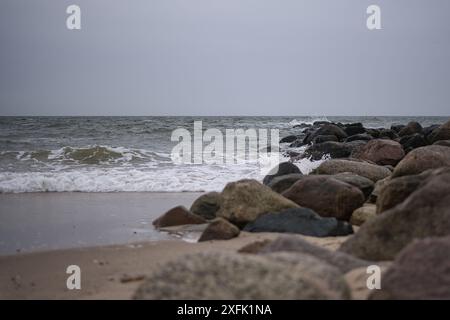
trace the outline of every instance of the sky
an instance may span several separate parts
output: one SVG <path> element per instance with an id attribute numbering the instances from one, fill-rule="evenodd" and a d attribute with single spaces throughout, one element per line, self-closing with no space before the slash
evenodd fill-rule
<path id="1" fill-rule="evenodd" d="M 168 115 L 250 115 L 300 116 L 305 115 L 413 115 L 450 116 L 450 1 L 446 0 L 189 0 L 1 0 L 0 5 L 0 115 L 140 115 L 145 116 Z M 71 3 L 81 7 L 81 30 L 67 30 L 66 25 L 66 9 Z M 367 30 L 367 6 L 375 4 L 381 8 L 381 30 Z"/>

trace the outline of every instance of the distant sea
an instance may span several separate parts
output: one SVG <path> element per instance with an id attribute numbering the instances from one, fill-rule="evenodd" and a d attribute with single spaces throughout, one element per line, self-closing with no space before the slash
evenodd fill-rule
<path id="1" fill-rule="evenodd" d="M 183 127 L 193 133 L 193 122 L 202 120 L 204 129 L 216 128 L 225 133 L 225 129 L 263 129 L 280 129 L 280 137 L 291 134 L 298 134 L 302 131 L 296 125 L 318 121 L 329 121 L 345 123 L 361 122 L 365 127 L 380 128 L 388 128 L 393 124 L 405 124 L 410 121 L 417 121 L 423 125 L 440 124 L 446 121 L 448 117 L 0 117 L 0 193 L 43 192 L 68 192 L 72 191 L 87 192 L 168 192 L 221 190 L 227 182 L 248 178 L 262 179 L 261 173 L 256 163 L 249 162 L 244 164 L 224 165 L 174 164 L 170 157 L 171 150 L 178 143 L 171 141 L 172 130 Z M 297 164 L 305 174 L 319 164 L 305 160 Z"/>

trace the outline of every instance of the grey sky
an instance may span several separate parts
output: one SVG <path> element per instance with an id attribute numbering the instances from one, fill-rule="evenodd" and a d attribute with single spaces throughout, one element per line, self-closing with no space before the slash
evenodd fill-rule
<path id="1" fill-rule="evenodd" d="M 450 1 L 446 0 L 237 0 L 69 0 L 0 0 L 0 115 L 450 115 Z M 66 7 L 71 4 L 79 4 L 82 11 L 82 31 L 66 30 Z M 366 7 L 377 3 L 382 9 L 382 31 L 369 31 L 366 27 Z"/>

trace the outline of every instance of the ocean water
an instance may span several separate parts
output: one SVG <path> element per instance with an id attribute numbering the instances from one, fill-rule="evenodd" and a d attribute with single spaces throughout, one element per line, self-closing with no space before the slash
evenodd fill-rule
<path id="1" fill-rule="evenodd" d="M 194 121 L 202 121 L 204 130 L 214 128 L 224 133 L 226 129 L 279 129 L 281 137 L 290 134 L 299 134 L 302 130 L 293 126 L 300 124 L 323 120 L 346 123 L 361 122 L 367 127 L 378 128 L 387 128 L 394 124 L 405 124 L 410 121 L 418 121 L 424 126 L 446 122 L 447 117 L 0 117 L 0 193 L 41 192 L 68 192 L 72 191 L 87 192 L 168 192 L 221 190 L 226 183 L 244 178 L 262 179 L 263 175 L 257 163 L 253 161 L 237 164 L 175 164 L 170 157 L 172 149 L 178 142 L 170 140 L 174 129 L 184 128 L 193 133 Z M 322 160 L 314 162 L 305 159 L 297 163 L 302 172 L 307 173 L 320 164 Z"/>

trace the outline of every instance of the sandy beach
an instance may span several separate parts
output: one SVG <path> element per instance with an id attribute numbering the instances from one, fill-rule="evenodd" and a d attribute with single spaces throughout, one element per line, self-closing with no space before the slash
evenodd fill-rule
<path id="1" fill-rule="evenodd" d="M 168 240 L 112 246 L 106 246 L 60 250 L 0 257 L 0 299 L 129 299 L 145 277 L 156 267 L 176 258 L 186 254 L 211 251 L 218 252 L 236 251 L 250 243 L 267 239 L 275 239 L 280 234 L 272 233 L 249 233 L 243 232 L 238 238 L 224 241 L 211 241 L 199 243 L 190 243 L 180 240 Z M 67 273 L 65 273 L 67 265 L 75 264 L 81 267 L 82 286 L 80 290 L 67 290 L 66 285 Z M 331 238 L 324 238 L 302 237 L 325 248 L 336 249 L 347 237 Z"/>

